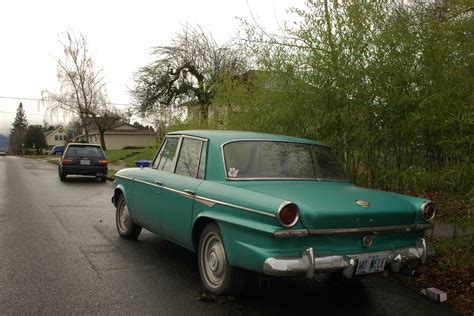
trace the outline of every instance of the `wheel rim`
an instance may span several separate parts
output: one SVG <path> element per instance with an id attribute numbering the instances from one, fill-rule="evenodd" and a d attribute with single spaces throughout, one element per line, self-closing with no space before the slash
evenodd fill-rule
<path id="1" fill-rule="evenodd" d="M 118 214 L 118 224 L 119 228 L 122 232 L 126 232 L 128 228 L 130 220 L 129 212 L 126 204 L 125 201 L 122 201 L 122 203 L 120 203 Z"/>
<path id="2" fill-rule="evenodd" d="M 225 253 L 224 246 L 219 236 L 213 233 L 209 233 L 205 238 L 203 248 L 203 252 L 201 258 L 201 264 L 203 268 L 204 275 L 207 282 L 211 287 L 217 287 L 221 285 L 224 279 L 226 270 L 226 258 Z"/>

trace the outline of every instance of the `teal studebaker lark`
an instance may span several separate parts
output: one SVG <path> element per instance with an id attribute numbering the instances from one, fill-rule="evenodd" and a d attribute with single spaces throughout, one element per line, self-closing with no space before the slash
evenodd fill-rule
<path id="1" fill-rule="evenodd" d="M 142 227 L 192 251 L 197 252 L 200 276 L 205 287 L 214 294 L 224 294 L 242 288 L 247 270 L 274 276 L 290 276 L 305 275 L 309 278 L 320 272 L 336 273 L 349 279 L 358 279 L 364 275 L 389 269 L 397 273 L 406 261 L 417 260 L 424 265 L 426 258 L 426 244 L 423 233 L 432 227 L 435 210 L 433 203 L 424 199 L 358 187 L 350 181 L 343 167 L 327 146 L 312 140 L 279 135 L 230 131 L 183 131 L 168 133 L 150 167 L 122 169 L 116 175 L 112 200 L 116 208 L 116 222 L 119 236 L 130 239 L 138 238 Z"/>

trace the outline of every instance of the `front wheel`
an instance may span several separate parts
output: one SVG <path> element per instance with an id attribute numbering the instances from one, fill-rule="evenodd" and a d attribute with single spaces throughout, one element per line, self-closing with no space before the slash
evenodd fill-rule
<path id="1" fill-rule="evenodd" d="M 136 224 L 132 219 L 129 212 L 125 199 L 122 194 L 116 204 L 116 224 L 118 232 L 120 236 L 127 239 L 136 240 L 141 232 L 142 227 Z"/>
<path id="2" fill-rule="evenodd" d="M 232 292 L 237 293 L 242 289 L 245 284 L 246 278 L 246 271 L 231 266 L 228 262 L 223 241 L 219 227 L 216 223 L 209 223 L 204 229 L 201 235 L 199 244 L 198 255 L 199 270 L 201 279 L 204 285 L 209 292 L 218 295 L 227 294 Z"/>

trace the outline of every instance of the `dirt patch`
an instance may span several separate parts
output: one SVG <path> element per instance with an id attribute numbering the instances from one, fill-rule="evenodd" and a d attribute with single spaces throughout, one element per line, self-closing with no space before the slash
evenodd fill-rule
<path id="1" fill-rule="evenodd" d="M 440 269 L 437 263 L 439 258 L 435 257 L 430 259 L 427 265 L 421 267 L 414 263 L 410 267 L 422 274 L 417 277 L 413 277 L 391 273 L 383 273 L 384 277 L 394 279 L 411 288 L 418 292 L 425 288 L 434 287 L 447 293 L 447 302 L 455 307 L 455 309 L 465 315 L 474 316 L 474 265 L 460 270 L 454 269 Z"/>

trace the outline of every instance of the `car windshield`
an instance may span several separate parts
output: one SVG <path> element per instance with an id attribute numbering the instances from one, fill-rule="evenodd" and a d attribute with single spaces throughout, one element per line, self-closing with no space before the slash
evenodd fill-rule
<path id="1" fill-rule="evenodd" d="M 69 146 L 66 155 L 68 157 L 95 157 L 100 158 L 104 156 L 102 151 L 100 147 L 96 146 L 87 146 L 75 145 L 73 146 Z"/>
<path id="2" fill-rule="evenodd" d="M 337 180 L 348 181 L 349 179 L 345 170 L 334 154 L 326 146 L 299 143 L 270 141 L 236 141 L 227 144 L 223 147 L 226 171 L 228 179 L 314 179 Z"/>

